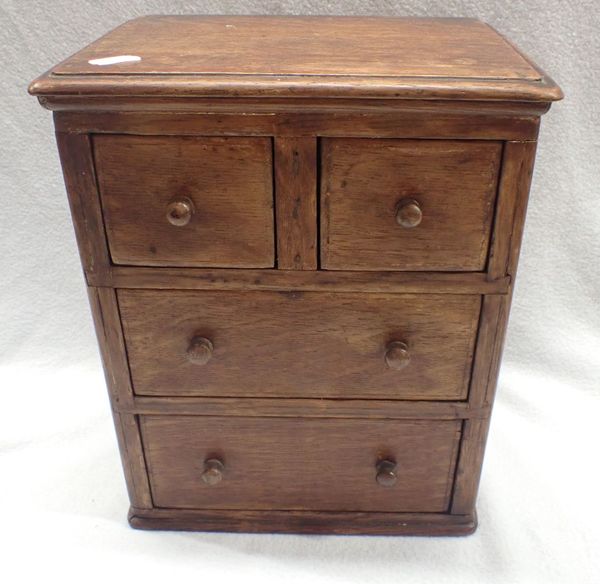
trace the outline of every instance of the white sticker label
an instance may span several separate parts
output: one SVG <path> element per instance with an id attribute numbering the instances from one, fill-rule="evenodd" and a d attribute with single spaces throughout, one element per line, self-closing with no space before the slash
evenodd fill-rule
<path id="1" fill-rule="evenodd" d="M 120 55 L 116 56 L 93 59 L 88 61 L 89 64 L 94 65 L 103 66 L 116 64 L 121 63 L 142 61 L 141 57 L 133 55 Z"/>

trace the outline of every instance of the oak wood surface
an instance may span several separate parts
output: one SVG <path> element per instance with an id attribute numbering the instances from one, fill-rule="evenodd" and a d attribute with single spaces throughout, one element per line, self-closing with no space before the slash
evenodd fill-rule
<path id="1" fill-rule="evenodd" d="M 101 279 L 87 277 L 96 285 L 123 288 L 224 290 L 255 290 L 351 292 L 449 294 L 504 294 L 509 290 L 510 278 L 505 276 L 491 281 L 485 273 L 455 273 L 348 271 L 316 271 L 270 270 L 170 268 L 116 267 Z"/>
<path id="2" fill-rule="evenodd" d="M 508 274 L 515 277 L 517 262 L 525 220 L 525 215 L 532 178 L 537 142 L 506 142 L 504 152 L 503 169 L 499 189 L 499 200 L 503 202 L 503 207 L 497 210 L 497 225 L 494 231 L 494 239 L 499 242 L 498 246 L 492 245 L 492 253 L 490 257 L 489 274 L 490 278 L 500 275 Z"/>
<path id="3" fill-rule="evenodd" d="M 80 132 L 84 130 L 83 120 L 87 120 L 90 113 L 159 113 L 164 116 L 170 114 L 192 112 L 196 114 L 238 114 L 242 112 L 254 114 L 285 114 L 282 119 L 288 119 L 292 114 L 323 113 L 349 114 L 354 113 L 368 114 L 411 113 L 420 121 L 423 113 L 436 114 L 455 114 L 485 116 L 499 124 L 500 117 L 504 118 L 505 125 L 510 125 L 512 116 L 533 121 L 549 110 L 551 104 L 543 101 L 482 101 L 458 99 L 448 100 L 436 99 L 350 98 L 342 97 L 335 99 L 328 98 L 274 97 L 246 97 L 232 96 L 228 98 L 178 96 L 177 101 L 158 96 L 96 96 L 54 95 L 39 98 L 42 106 L 56 113 L 58 119 L 71 121 L 70 130 Z M 495 125 L 496 130 L 500 131 L 500 125 Z M 79 125 L 73 120 L 80 120 Z"/>
<path id="4" fill-rule="evenodd" d="M 485 295 L 483 299 L 482 308 L 480 317 L 474 364 L 471 374 L 471 389 L 469 397 L 471 405 L 478 407 L 490 405 L 485 398 L 490 376 L 490 369 L 499 334 L 502 327 L 500 320 L 502 303 L 505 297 L 504 295 Z"/>
<path id="5" fill-rule="evenodd" d="M 490 417 L 480 419 L 467 419 L 463 426 L 463 433 L 460 448 L 460 456 L 455 479 L 455 489 L 451 506 L 451 513 L 466 514 L 474 512 L 482 469 L 485 446 L 490 425 Z"/>
<path id="6" fill-rule="evenodd" d="M 317 268 L 317 140 L 313 138 L 278 138 L 274 142 L 274 155 L 276 206 L 277 244 L 277 265 L 278 269 L 303 270 L 313 270 Z"/>
<path id="7" fill-rule="evenodd" d="M 506 314 L 502 310 L 502 305 L 508 296 L 486 296 L 483 303 L 476 352 L 476 356 L 472 374 L 469 402 L 476 409 L 483 406 L 491 415 L 491 404 L 487 398 L 490 385 L 495 387 L 499 369 L 493 365 L 499 365 L 498 356 L 502 347 Z M 469 513 L 474 511 L 489 425 L 489 416 L 465 420 L 456 475 L 452 507 L 452 513 Z"/>
<path id="8" fill-rule="evenodd" d="M 481 301 L 478 295 L 379 295 L 252 291 L 240 292 L 118 290 L 118 297 L 134 389 L 136 395 L 173 396 L 203 396 L 357 398 L 436 400 L 464 399 L 467 393 Z M 214 347 L 211 361 L 200 367 L 188 361 L 186 353 L 190 340 L 197 335 L 210 339 Z M 403 341 L 411 354 L 410 364 L 399 372 L 387 367 L 385 357 L 391 341 Z"/>
<path id="9" fill-rule="evenodd" d="M 340 97 L 352 99 L 405 99 L 468 100 L 484 101 L 489 100 L 524 101 L 536 104 L 536 109 L 546 109 L 549 103 L 563 98 L 563 94 L 559 87 L 547 76 L 538 81 L 473 79 L 435 78 L 419 78 L 320 76 L 288 76 L 211 75 L 199 76 L 173 75 L 124 76 L 120 75 L 102 75 L 58 76 L 49 72 L 30 84 L 28 92 L 39 97 L 41 105 L 61 104 L 69 109 L 78 109 L 72 105 L 82 102 L 81 97 L 115 97 L 128 105 L 138 101 L 128 97 L 159 97 L 169 101 L 177 101 L 180 97 L 221 98 L 237 97 L 262 98 L 319 98 L 336 99 Z"/>
<path id="10" fill-rule="evenodd" d="M 467 419 L 464 424 L 464 438 L 461 444 L 459 465 L 457 471 L 452 507 L 452 513 L 471 513 L 475 507 L 484 460 L 487 438 L 490 427 L 491 417 L 491 409 L 496 391 L 512 295 L 512 289 L 509 294 L 497 297 L 493 303 L 494 308 L 497 312 L 497 319 L 492 343 L 485 360 L 488 365 L 487 378 L 476 385 L 477 391 L 472 397 L 471 403 L 476 407 L 480 405 L 489 410 L 490 415 L 477 419 Z"/>
<path id="11" fill-rule="evenodd" d="M 100 280 L 105 279 L 110 268 L 110 260 L 102 214 L 97 187 L 91 140 L 88 135 L 57 132 L 56 139 L 67 193 L 81 261 L 86 276 Z"/>
<path id="12" fill-rule="evenodd" d="M 111 404 L 114 409 L 129 408 L 133 405 L 133 393 L 123 335 L 122 325 L 117 301 L 116 290 L 105 287 L 100 288 L 87 287 L 88 297 L 93 317 L 95 330 L 101 354 L 107 386 L 111 400 Z"/>
<path id="13" fill-rule="evenodd" d="M 119 412 L 113 410 L 112 414 L 116 432 L 129 498 L 132 504 L 142 509 L 152 509 L 154 505 L 152 499 L 146 464 L 137 416 Z"/>
<path id="14" fill-rule="evenodd" d="M 476 390 L 471 397 L 471 402 L 475 408 L 482 407 L 488 410 L 490 415 L 477 419 L 467 419 L 464 424 L 464 438 L 461 445 L 459 466 L 457 470 L 455 488 L 452 506 L 452 513 L 470 513 L 475 507 L 484 460 L 487 438 L 490 426 L 492 405 L 495 397 L 511 302 L 513 288 L 509 294 L 493 298 L 490 303 L 497 315 L 493 337 L 493 341 L 490 345 L 486 356 L 482 361 L 488 365 L 487 377 L 473 385 Z M 524 153 L 525 160 L 529 159 L 529 163 L 522 166 L 525 174 L 530 173 L 532 161 L 529 157 L 529 153 Z"/>
<path id="15" fill-rule="evenodd" d="M 498 142 L 348 139 L 323 139 L 321 169 L 321 262 L 324 269 L 456 271 L 481 271 L 485 269 L 502 145 Z M 418 203 L 422 217 L 417 225 L 409 227 L 398 224 L 397 217 L 399 207 L 408 203 Z"/>
<path id="16" fill-rule="evenodd" d="M 88 287 L 88 295 L 98 341 L 113 414 L 113 418 L 130 501 L 137 507 L 146 509 L 153 507 L 138 423 L 138 417 L 131 412 L 133 405 L 133 395 L 116 299 L 116 294 L 113 289 Z"/>
<path id="17" fill-rule="evenodd" d="M 488 417 L 490 406 L 472 407 L 467 401 L 420 401 L 369 399 L 340 399 L 280 398 L 184 397 L 157 397 L 135 396 L 131 408 L 118 408 L 126 413 L 143 414 L 169 414 L 203 416 L 223 416 L 298 417 L 353 418 L 382 419 L 468 419 Z"/>
<path id="18" fill-rule="evenodd" d="M 62 93 L 96 94 L 229 95 L 295 95 L 427 97 L 514 99 L 541 101 L 560 99 L 562 95 L 558 87 L 499 34 L 486 24 L 472 19 L 439 19 L 344 17 L 154 16 L 129 21 L 57 66 L 49 73 L 31 84 L 29 92 L 39 95 Z M 93 61 L 123 55 L 137 57 L 135 61 L 97 64 Z"/>
<path id="19" fill-rule="evenodd" d="M 225 510 L 139 509 L 131 507 L 128 518 L 131 526 L 138 529 L 164 530 L 221 531 L 261 533 L 276 533 L 380 535 L 447 536 L 469 535 L 475 531 L 477 524 L 477 518 L 475 513 L 463 515 L 459 514 L 367 512 L 348 512 L 253 510 Z"/>
<path id="20" fill-rule="evenodd" d="M 505 295 L 486 298 L 483 309 L 482 329 L 487 328 L 483 333 L 486 338 L 484 354 L 479 361 L 479 365 L 474 368 L 470 402 L 475 409 L 482 407 L 488 410 L 490 415 L 475 419 L 465 419 L 463 439 L 461 443 L 459 463 L 457 469 L 452 508 L 452 513 L 469 513 L 474 510 L 480 481 L 490 423 L 490 417 L 496 390 L 507 325 L 512 293 Z"/>
<path id="21" fill-rule="evenodd" d="M 189 529 L 271 532 L 447 535 L 471 533 L 476 525 L 475 505 L 498 376 L 525 217 L 540 118 L 563 93 L 549 77 L 489 26 L 473 20 L 317 17 L 145 17 L 125 24 L 31 83 L 30 90 L 54 115 L 58 146 L 102 357 L 130 501 L 130 525 L 150 529 Z M 141 59 L 113 65 L 90 65 L 89 60 L 128 53 Z"/>
<path id="22" fill-rule="evenodd" d="M 216 509 L 286 509 L 307 510 L 444 512 L 448 507 L 461 424 L 456 421 L 390 421 L 260 418 L 141 416 L 141 426 L 154 503 L 158 507 Z M 396 460 L 397 481 L 393 486 L 383 486 L 377 482 L 378 466 L 382 459 Z M 218 459 L 223 463 L 222 480 L 217 484 L 206 484 L 202 478 L 206 459 Z"/>
<path id="23" fill-rule="evenodd" d="M 55 112 L 56 125 L 61 131 L 77 133 L 115 133 L 140 135 L 273 136 L 298 138 L 323 136 L 330 137 L 487 139 L 492 140 L 534 140 L 538 136 L 539 118 L 528 113 L 508 115 L 485 114 L 480 109 L 464 113 L 446 112 L 442 105 L 435 111 L 428 109 L 417 111 L 412 110 L 395 112 L 373 110 L 337 111 L 331 107 L 305 113 L 296 111 L 301 105 L 289 102 L 285 111 L 254 113 L 243 109 L 224 113 L 204 112 L 138 112 L 134 111 L 112 112 Z M 169 104 L 163 104 L 162 108 L 170 108 Z"/>
<path id="24" fill-rule="evenodd" d="M 523 229 L 536 149 L 536 143 L 506 143 L 503 175 L 500 187 L 501 194 L 508 202 L 503 210 L 498 210 L 500 217 L 505 217 L 495 231 L 501 235 L 496 256 L 491 260 L 490 273 L 508 273 L 514 278 Z M 473 371 L 469 402 L 476 410 L 482 407 L 491 412 L 495 396 L 510 308 L 514 287 L 510 286 L 507 295 L 486 296 L 483 302 L 476 359 Z M 490 415 L 479 419 L 469 419 L 465 421 L 452 505 L 452 513 L 469 513 L 474 510 L 480 481 L 490 423 Z"/>
<path id="25" fill-rule="evenodd" d="M 508 254 L 506 273 L 513 282 L 516 278 L 523 236 L 524 235 L 526 215 L 527 211 L 537 148 L 537 142 L 522 142 L 520 148 L 510 149 L 518 156 L 520 155 L 524 160 L 521 165 L 521 171 L 518 175 L 518 179 L 514 187 L 518 190 L 518 195 L 516 198 Z M 510 295 L 515 290 L 512 286 L 509 290 Z"/>
<path id="26" fill-rule="evenodd" d="M 482 22 L 470 19 L 454 19 L 318 17 L 176 16 L 150 16 L 129 21 L 54 68 L 54 74 L 83 75 L 199 74 L 298 75 L 338 75 L 413 77 L 453 77 L 539 80 L 541 75 L 498 34 Z M 115 55 L 140 55 L 140 61 L 97 66 L 88 60 Z"/>
<path id="27" fill-rule="evenodd" d="M 264 138 L 183 137 L 95 135 L 94 150 L 99 185 L 112 261 L 117 264 L 148 265 L 240 267 L 272 267 L 274 263 L 272 168 L 271 140 Z M 194 212 L 185 224 L 175 225 L 168 219 L 169 205 L 184 199 L 193 202 Z"/>

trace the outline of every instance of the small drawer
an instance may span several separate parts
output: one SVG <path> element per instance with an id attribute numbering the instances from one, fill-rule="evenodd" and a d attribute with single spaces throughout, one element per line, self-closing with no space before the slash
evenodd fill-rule
<path id="1" fill-rule="evenodd" d="M 154 504 L 158 507 L 212 509 L 264 509 L 417 512 L 444 512 L 448 509 L 460 435 L 460 421 L 341 420 L 335 419 L 176 416 L 141 416 L 141 428 Z"/>
<path id="2" fill-rule="evenodd" d="M 274 232 L 272 178 L 272 151 L 270 138 L 96 135 L 94 139 L 95 163 L 110 252 L 113 263 L 128 265 L 210 267 L 274 267 Z"/>
<path id="3" fill-rule="evenodd" d="M 483 271 L 486 265 L 502 149 L 501 142 L 427 140 L 365 139 L 322 139 L 321 224 L 321 265 L 326 270 Z"/>
<path id="4" fill-rule="evenodd" d="M 466 399 L 481 302 L 479 295 L 437 295 L 246 291 L 184 291 L 118 290 L 118 298 L 134 390 L 137 395 L 170 396 L 212 396 L 448 400 Z"/>

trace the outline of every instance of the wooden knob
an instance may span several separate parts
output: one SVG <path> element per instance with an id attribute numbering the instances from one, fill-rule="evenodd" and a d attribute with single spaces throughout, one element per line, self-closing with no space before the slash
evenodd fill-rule
<path id="1" fill-rule="evenodd" d="M 204 461 L 204 470 L 201 476 L 203 481 L 208 485 L 215 485 L 219 483 L 223 478 L 223 473 L 225 468 L 224 463 L 220 460 L 216 458 L 211 458 Z"/>
<path id="2" fill-rule="evenodd" d="M 389 459 L 385 459 L 378 462 L 376 466 L 376 480 L 378 484 L 385 487 L 389 487 L 394 485 L 397 481 L 396 466 L 397 468 L 396 462 Z"/>
<path id="3" fill-rule="evenodd" d="M 411 359 L 407 344 L 402 341 L 392 341 L 387 346 L 385 356 L 385 361 L 388 367 L 395 370 L 400 370 L 406 367 L 409 363 Z"/>
<path id="4" fill-rule="evenodd" d="M 208 339 L 201 336 L 194 336 L 190 342 L 187 352 L 187 359 L 192 363 L 198 365 L 204 365 L 209 361 L 212 356 L 213 350 L 213 343 Z"/>
<path id="5" fill-rule="evenodd" d="M 396 220 L 399 225 L 405 228 L 412 228 L 416 227 L 421 223 L 423 215 L 419 202 L 414 199 L 402 199 L 398 204 L 396 210 Z"/>
<path id="6" fill-rule="evenodd" d="M 186 197 L 176 199 L 170 202 L 167 207 L 166 214 L 167 220 L 174 226 L 186 226 L 190 221 L 194 212 L 194 206 L 192 201 Z"/>

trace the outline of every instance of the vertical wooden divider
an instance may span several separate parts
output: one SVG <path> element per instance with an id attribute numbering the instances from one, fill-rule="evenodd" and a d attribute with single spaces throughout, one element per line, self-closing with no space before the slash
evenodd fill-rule
<path id="1" fill-rule="evenodd" d="M 72 216 L 82 264 L 88 285 L 109 285 L 110 279 L 111 262 L 105 232 L 101 206 L 97 188 L 91 136 L 85 134 L 56 132 L 57 145 L 63 171 L 64 180 Z"/>
<path id="2" fill-rule="evenodd" d="M 513 142 L 505 142 L 500 182 L 498 192 L 498 200 L 490 250 L 488 269 L 488 278 L 492 280 L 504 276 L 507 272 L 509 263 L 514 264 L 520 248 L 520 244 L 532 175 L 537 143 L 535 141 Z M 509 275 L 514 276 L 510 270 Z"/>
<path id="3" fill-rule="evenodd" d="M 277 233 L 277 265 L 279 269 L 298 270 L 316 270 L 317 263 L 317 137 L 274 137 L 275 192 Z"/>

